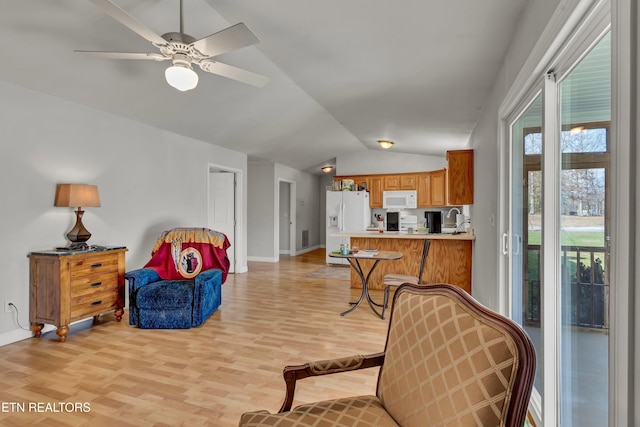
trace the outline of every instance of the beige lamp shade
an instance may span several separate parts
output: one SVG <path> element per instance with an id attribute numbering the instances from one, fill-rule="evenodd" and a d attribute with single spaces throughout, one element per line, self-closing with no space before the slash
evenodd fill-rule
<path id="1" fill-rule="evenodd" d="M 101 207 L 97 185 L 77 184 L 57 184 L 55 197 L 54 206 L 59 207 Z"/>

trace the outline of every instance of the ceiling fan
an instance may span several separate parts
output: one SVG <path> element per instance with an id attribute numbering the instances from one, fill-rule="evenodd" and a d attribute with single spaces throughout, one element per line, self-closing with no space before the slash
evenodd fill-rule
<path id="1" fill-rule="evenodd" d="M 114 52 L 75 50 L 77 52 L 109 59 L 131 59 L 161 61 L 170 60 L 173 64 L 166 69 L 165 76 L 168 84 L 181 91 L 191 90 L 197 86 L 198 76 L 191 66 L 197 64 L 203 71 L 225 77 L 258 87 L 264 87 L 268 82 L 270 78 L 210 59 L 227 52 L 255 44 L 260 42 L 253 32 L 244 24 L 240 23 L 198 40 L 183 31 L 183 1 L 180 0 L 180 32 L 167 32 L 160 36 L 109 0 L 89 0 L 122 24 L 147 40 L 159 49 L 160 53 Z"/>

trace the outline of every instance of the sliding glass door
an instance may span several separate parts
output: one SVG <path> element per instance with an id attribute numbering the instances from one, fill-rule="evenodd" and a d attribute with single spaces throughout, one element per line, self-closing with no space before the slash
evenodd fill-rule
<path id="1" fill-rule="evenodd" d="M 562 426 L 608 425 L 608 356 L 609 300 L 608 225 L 610 210 L 608 185 L 610 168 L 609 131 L 611 120 L 611 60 L 610 37 L 608 33 L 558 84 L 560 107 L 560 146 L 556 148 L 561 154 L 559 229 L 562 244 L 556 260 L 561 266 L 560 359 L 561 385 L 560 400 Z"/>
<path id="2" fill-rule="evenodd" d="M 510 125 L 509 232 L 505 234 L 504 248 L 509 260 L 507 273 L 512 317 L 522 325 L 535 343 L 538 356 L 534 402 L 541 402 L 540 412 L 545 425 L 576 426 L 606 426 L 608 421 L 609 288 L 615 284 L 609 283 L 610 152 L 611 92 L 611 52 L 609 35 L 605 34 L 587 50 L 578 62 L 567 66 L 563 74 L 549 72 L 539 84 L 538 90 L 512 119 Z"/>
<path id="3" fill-rule="evenodd" d="M 541 265 L 540 250 L 542 180 L 540 170 L 542 146 L 542 96 L 539 92 L 530 104 L 511 126 L 511 163 L 510 194 L 511 198 L 510 209 L 510 234 L 504 237 L 510 241 L 504 245 L 510 248 L 510 286 L 512 298 L 511 305 L 512 318 L 522 325 L 534 342 L 537 354 L 542 354 L 541 320 L 542 305 L 540 289 L 541 281 L 540 269 Z M 541 393 L 541 380 L 543 369 L 543 359 L 538 357 L 535 386 Z"/>

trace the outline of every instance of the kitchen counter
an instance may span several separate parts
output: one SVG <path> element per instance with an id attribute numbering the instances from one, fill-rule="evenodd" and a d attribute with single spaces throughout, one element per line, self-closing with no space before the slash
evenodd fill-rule
<path id="1" fill-rule="evenodd" d="M 430 246 L 423 273 L 422 283 L 449 283 L 460 287 L 471 293 L 473 243 L 476 239 L 471 229 L 469 232 L 457 234 L 421 233 L 386 232 L 381 233 L 377 231 L 345 232 L 332 233 L 333 236 L 350 236 L 350 246 L 362 249 L 376 249 L 380 251 L 397 251 L 403 254 L 402 259 L 392 262 L 381 262 L 373 273 L 369 280 L 369 289 L 384 289 L 383 277 L 387 274 L 404 274 L 418 277 L 424 239 L 430 239 Z M 361 280 L 352 270 L 351 275 L 351 288 L 361 288 Z M 364 267 L 368 268 L 372 261 L 361 260 Z M 339 248 L 326 248 L 328 252 Z"/>
<path id="2" fill-rule="evenodd" d="M 467 240 L 471 241 L 476 240 L 472 230 L 467 231 L 469 232 L 456 234 L 448 233 L 419 233 L 415 232 L 411 234 L 406 232 L 392 231 L 386 231 L 382 233 L 378 231 L 364 231 L 358 232 L 350 231 L 331 233 L 331 236 L 343 236 L 353 238 L 382 239 L 413 239 L 422 240 L 426 239 L 433 240 Z"/>

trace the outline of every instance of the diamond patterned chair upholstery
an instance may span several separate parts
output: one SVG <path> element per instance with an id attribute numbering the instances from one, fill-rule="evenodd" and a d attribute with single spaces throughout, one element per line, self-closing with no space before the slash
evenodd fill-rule
<path id="1" fill-rule="evenodd" d="M 395 292 L 385 350 L 381 353 L 308 363 L 304 365 L 285 367 L 284 374 L 286 389 L 285 400 L 278 414 L 271 414 L 265 411 L 249 412 L 242 415 L 239 425 L 243 427 L 271 426 L 286 427 L 309 426 L 321 427 L 350 426 L 403 426 L 426 427 L 453 426 L 497 426 L 520 427 L 524 424 L 535 373 L 536 357 L 532 342 L 517 324 L 481 305 L 462 289 L 451 285 L 431 285 L 427 287 L 405 284 Z M 366 368 L 380 365 L 376 394 L 304 404 L 292 409 L 296 380 L 312 376 L 331 374 Z"/>

